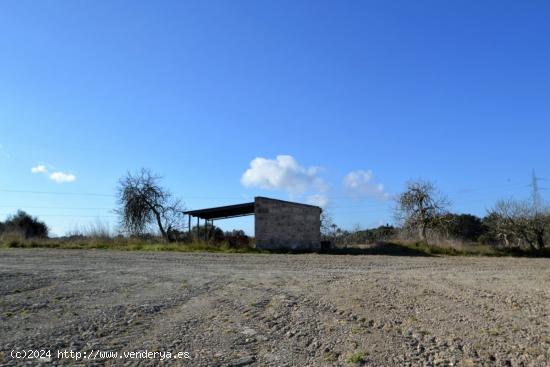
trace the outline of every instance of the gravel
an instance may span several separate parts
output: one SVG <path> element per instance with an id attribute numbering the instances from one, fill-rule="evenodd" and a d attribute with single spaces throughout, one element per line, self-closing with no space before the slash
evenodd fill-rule
<path id="1" fill-rule="evenodd" d="M 409 257 L 401 256 L 287 255 L 164 253 L 35 249 L 31 250 L 0 250 L 0 365 L 162 366 L 448 366 L 544 366 L 550 364 L 550 259 L 458 257 Z M 130 358 L 120 354 L 139 351 L 171 353 L 188 352 L 188 358 Z M 51 350 L 51 358 L 26 360 L 11 358 L 11 351 Z M 85 358 L 59 358 L 58 351 L 87 353 Z M 109 358 L 108 353 L 118 353 L 117 358 Z"/>

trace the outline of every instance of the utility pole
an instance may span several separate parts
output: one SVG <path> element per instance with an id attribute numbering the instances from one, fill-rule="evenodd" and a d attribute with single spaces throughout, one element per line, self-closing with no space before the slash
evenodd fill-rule
<path id="1" fill-rule="evenodd" d="M 535 171 L 533 168 L 532 173 L 532 180 L 531 184 L 532 192 L 532 196 L 533 208 L 536 215 L 540 211 L 541 199 L 538 185 L 538 181 L 542 178 L 538 178 L 535 173 Z"/>

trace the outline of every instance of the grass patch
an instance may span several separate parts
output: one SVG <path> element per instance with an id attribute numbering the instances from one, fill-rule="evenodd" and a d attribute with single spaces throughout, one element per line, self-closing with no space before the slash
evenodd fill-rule
<path id="1" fill-rule="evenodd" d="M 427 255 L 463 256 L 502 256 L 504 255 L 494 248 L 486 245 L 477 244 L 471 245 L 465 245 L 460 248 L 456 248 L 451 246 L 443 246 L 427 244 L 422 242 L 417 242 L 413 243 L 401 243 L 400 245 L 410 249 L 418 251 Z"/>
<path id="2" fill-rule="evenodd" d="M 336 362 L 338 359 L 339 354 L 333 351 L 325 351 L 323 354 L 323 359 L 327 362 Z"/>
<path id="3" fill-rule="evenodd" d="M 357 352 L 353 354 L 348 358 L 348 362 L 349 362 L 356 365 L 365 362 L 366 356 L 366 354 L 362 352 Z"/>
<path id="4" fill-rule="evenodd" d="M 419 242 L 413 243 L 399 243 L 397 245 L 429 255 L 456 256 L 481 256 L 504 257 L 508 256 L 515 257 L 550 257 L 550 248 L 539 250 L 516 248 L 499 248 L 478 243 L 466 244 L 456 247 L 446 245 L 430 244 Z"/>
<path id="5" fill-rule="evenodd" d="M 134 240 L 120 240 L 113 239 L 107 240 L 85 239 L 77 241 L 61 241 L 54 239 L 45 239 L 4 242 L 0 243 L 0 248 L 41 248 L 64 249 L 91 249 L 106 250 L 129 251 L 134 251 L 157 252 L 161 251 L 178 252 L 195 252 L 230 253 L 268 253 L 268 251 L 257 249 L 250 247 L 232 247 L 226 244 L 217 244 L 202 242 L 180 243 L 142 242 Z"/>
<path id="6" fill-rule="evenodd" d="M 470 244 L 463 244 L 456 246 L 445 244 L 428 244 L 424 242 L 415 242 L 393 241 L 391 242 L 380 242 L 366 246 L 353 246 L 341 248 L 333 248 L 323 252 L 325 253 L 339 255 L 378 255 L 401 256 L 480 256 L 503 257 L 507 256 L 520 257 L 550 257 L 550 248 L 542 250 L 533 250 L 513 248 L 514 249 L 498 248 L 481 244 L 474 243 Z"/>
<path id="7" fill-rule="evenodd" d="M 203 241 L 166 243 L 160 241 L 121 237 L 83 237 L 78 239 L 55 238 L 41 239 L 23 239 L 0 241 L 0 249 L 11 248 L 42 248 L 65 249 L 86 249 L 157 252 L 161 251 L 182 252 L 240 253 L 253 253 L 257 254 L 278 253 L 286 254 L 305 253 L 286 250 L 263 250 L 250 247 L 231 247 L 227 243 L 217 244 Z M 368 247 L 355 247 L 335 248 L 321 252 L 336 255 L 379 255 L 402 256 L 488 256 L 499 257 L 503 256 L 522 257 L 550 257 L 550 248 L 537 251 L 522 249 L 502 249 L 480 244 L 469 244 L 458 247 L 428 244 L 421 242 L 380 242 Z"/>

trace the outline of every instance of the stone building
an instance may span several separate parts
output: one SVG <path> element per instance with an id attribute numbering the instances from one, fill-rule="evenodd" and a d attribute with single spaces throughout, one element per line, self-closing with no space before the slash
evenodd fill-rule
<path id="1" fill-rule="evenodd" d="M 261 197 L 255 197 L 255 231 L 256 247 L 269 250 L 287 249 L 301 251 L 316 251 L 320 249 L 320 221 L 321 209 L 315 206 Z"/>
<path id="2" fill-rule="evenodd" d="M 261 249 L 276 250 L 309 251 L 320 251 L 320 222 L 321 208 L 315 206 L 264 197 L 255 197 L 255 202 L 220 207 L 189 211 L 185 213 L 189 215 L 189 228 L 191 228 L 191 217 L 197 217 L 197 227 L 200 223 L 200 219 L 204 220 L 205 225 L 212 224 L 214 220 L 229 218 L 247 215 L 255 215 L 255 237 L 256 247 Z"/>

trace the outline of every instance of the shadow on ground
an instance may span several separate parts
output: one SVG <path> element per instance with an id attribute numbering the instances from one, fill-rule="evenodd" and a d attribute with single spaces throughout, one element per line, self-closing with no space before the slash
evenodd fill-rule
<path id="1" fill-rule="evenodd" d="M 418 256 L 427 257 L 434 256 L 423 251 L 393 243 L 383 242 L 373 244 L 365 245 L 358 247 L 336 248 L 320 251 L 324 254 L 341 255 L 377 255 L 400 256 Z"/>

